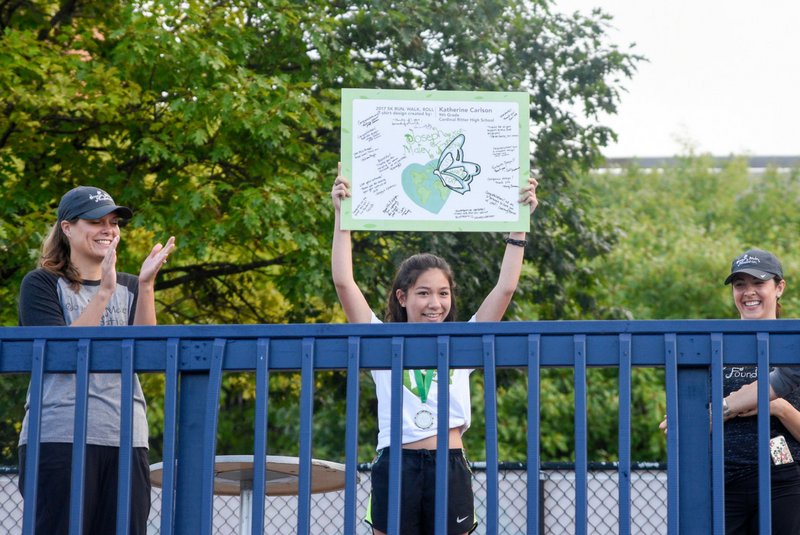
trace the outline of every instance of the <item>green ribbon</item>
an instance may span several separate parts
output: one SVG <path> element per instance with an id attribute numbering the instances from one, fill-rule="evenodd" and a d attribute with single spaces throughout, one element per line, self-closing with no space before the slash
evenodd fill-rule
<path id="1" fill-rule="evenodd" d="M 414 370 L 415 379 L 421 402 L 426 403 L 428 393 L 432 383 L 435 370 L 432 369 L 428 370 Z"/>
<path id="2" fill-rule="evenodd" d="M 404 370 L 403 377 L 403 384 L 411 393 L 418 396 L 422 403 L 426 403 L 427 397 L 434 379 L 437 373 L 433 368 L 428 370 L 413 370 L 415 378 L 415 385 L 412 385 L 411 374 L 412 370 Z M 449 383 L 452 384 L 452 378 L 455 370 L 451 369 L 449 375 Z"/>

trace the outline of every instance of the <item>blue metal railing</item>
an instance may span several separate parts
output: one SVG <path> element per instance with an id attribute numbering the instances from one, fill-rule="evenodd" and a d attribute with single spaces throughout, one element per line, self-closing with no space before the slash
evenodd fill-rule
<path id="1" fill-rule="evenodd" d="M 257 388 L 254 456 L 261 459 L 270 451 L 266 440 L 269 372 L 300 369 L 301 379 L 298 533 L 309 534 L 314 372 L 321 370 L 347 370 L 344 533 L 355 533 L 359 369 L 391 369 L 393 393 L 402 391 L 402 368 L 437 368 L 440 376 L 447 376 L 449 367 L 483 368 L 485 379 L 487 498 L 486 534 L 498 534 L 498 432 L 495 370 L 499 367 L 528 368 L 528 533 L 539 532 L 539 374 L 542 367 L 574 367 L 575 404 L 576 534 L 588 533 L 587 430 L 586 367 L 619 367 L 619 534 L 630 534 L 631 367 L 665 367 L 668 422 L 668 533 L 724 533 L 723 441 L 721 408 L 722 364 L 757 364 L 760 377 L 766 377 L 770 365 L 800 365 L 800 320 L 752 321 L 531 322 L 352 325 L 280 325 L 69 328 L 7 328 L 0 330 L 0 374 L 25 373 L 31 376 L 30 438 L 26 463 L 24 534 L 32 534 L 35 512 L 42 385 L 44 373 L 76 373 L 76 436 L 85 437 L 89 372 L 121 372 L 123 398 L 117 533 L 127 533 L 130 497 L 133 373 L 138 372 L 165 372 L 163 494 L 161 534 L 211 533 L 215 443 L 222 372 L 255 371 Z M 71 533 L 78 534 L 85 446 L 76 437 L 72 468 Z M 265 467 L 259 462 L 254 468 L 252 533 L 264 533 Z M 436 502 L 436 533 L 444 533 L 447 490 L 444 462 L 438 464 Z M 769 458 L 766 446 L 759 449 L 759 498 L 769 504 Z M 759 391 L 759 444 L 767 445 L 769 437 L 766 382 Z M 389 535 L 399 534 L 399 493 L 390 491 Z M 399 489 L 399 448 L 390 449 L 390 489 Z M 770 507 L 760 508 L 760 532 L 770 532 Z M 401 396 L 393 394 L 392 419 L 399 422 Z M 447 388 L 440 389 L 439 404 L 447 406 Z M 400 441 L 399 426 L 393 425 L 392 444 Z M 446 442 L 440 440 L 437 457 L 446 455 Z M 446 436 L 446 419 L 440 420 L 439 433 Z M 709 421 L 708 402 L 712 400 L 713 421 Z"/>

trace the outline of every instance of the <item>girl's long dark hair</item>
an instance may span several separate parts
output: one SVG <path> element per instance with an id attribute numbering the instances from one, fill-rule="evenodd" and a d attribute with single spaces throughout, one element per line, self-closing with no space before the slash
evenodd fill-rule
<path id="1" fill-rule="evenodd" d="M 400 305 L 397 295 L 397 289 L 402 290 L 404 294 L 414 285 L 421 274 L 430 269 L 438 269 L 443 272 L 449 283 L 451 292 L 451 304 L 449 312 L 443 321 L 455 321 L 457 312 L 455 290 L 456 288 L 451 267 L 442 257 L 429 253 L 420 253 L 412 256 L 403 261 L 399 267 L 394 279 L 393 285 L 388 297 L 384 322 L 408 322 L 407 310 Z"/>

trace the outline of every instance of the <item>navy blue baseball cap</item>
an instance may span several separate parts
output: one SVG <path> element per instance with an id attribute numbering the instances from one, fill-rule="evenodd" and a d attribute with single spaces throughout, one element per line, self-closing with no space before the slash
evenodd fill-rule
<path id="1" fill-rule="evenodd" d="M 116 205 L 108 193 L 97 187 L 79 186 L 62 195 L 58 209 L 58 221 L 70 221 L 76 219 L 99 219 L 110 213 L 114 212 L 124 219 L 131 219 L 132 211 L 127 207 Z"/>
<path id="2" fill-rule="evenodd" d="M 729 284 L 737 274 L 744 273 L 755 277 L 761 280 L 767 280 L 776 277 L 783 279 L 782 267 L 780 261 L 770 252 L 758 249 L 751 249 L 739 255 L 732 263 L 730 275 L 725 280 L 725 285 Z"/>

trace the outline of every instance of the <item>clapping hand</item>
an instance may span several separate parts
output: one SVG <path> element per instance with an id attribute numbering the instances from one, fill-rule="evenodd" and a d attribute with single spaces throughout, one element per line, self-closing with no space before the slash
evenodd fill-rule
<path id="1" fill-rule="evenodd" d="M 159 271 L 167 261 L 168 257 L 176 246 L 174 236 L 171 236 L 165 245 L 158 243 L 153 247 L 150 253 L 143 263 L 140 270 L 139 279 L 140 283 L 153 283 Z"/>

